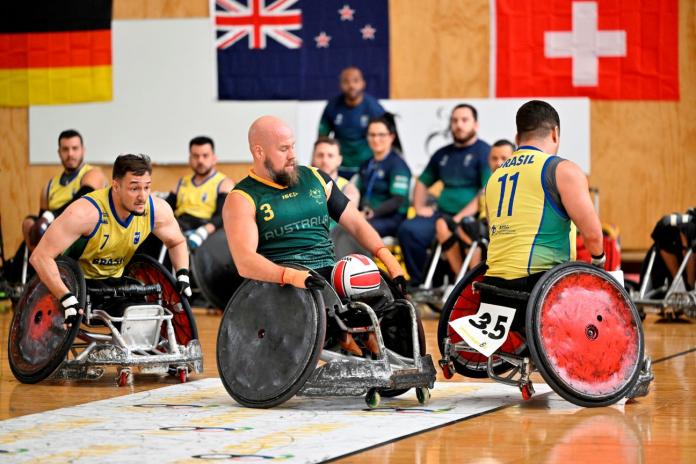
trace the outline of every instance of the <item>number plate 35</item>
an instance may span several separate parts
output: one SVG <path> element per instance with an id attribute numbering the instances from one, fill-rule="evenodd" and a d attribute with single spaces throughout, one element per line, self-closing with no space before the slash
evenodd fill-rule
<path id="1" fill-rule="evenodd" d="M 476 315 L 466 316 L 449 322 L 449 324 L 464 341 L 474 349 L 485 356 L 490 357 L 506 340 L 516 309 L 492 304 L 482 303 Z"/>

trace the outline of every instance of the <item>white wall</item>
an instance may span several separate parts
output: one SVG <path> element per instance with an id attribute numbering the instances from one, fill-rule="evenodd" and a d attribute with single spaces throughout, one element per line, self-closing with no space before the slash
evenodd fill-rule
<path id="1" fill-rule="evenodd" d="M 63 129 L 74 128 L 83 133 L 90 163 L 110 163 L 121 152 L 147 153 L 159 164 L 186 163 L 188 142 L 195 135 L 210 135 L 216 142 L 218 156 L 221 162 L 246 162 L 250 160 L 246 140 L 246 131 L 253 120 L 264 114 L 273 114 L 283 119 L 296 130 L 298 153 L 303 164 L 308 161 L 324 102 L 268 101 L 258 102 L 216 101 L 216 75 L 212 28 L 209 19 L 115 21 L 112 24 L 114 101 L 106 103 L 46 106 L 31 106 L 29 113 L 30 163 L 35 164 L 53 164 L 58 162 L 56 137 Z M 450 110 L 457 102 L 466 101 L 478 108 L 481 127 L 479 136 L 490 143 L 500 138 L 514 139 L 514 117 L 516 110 L 525 99 L 453 99 L 449 100 L 384 100 L 383 107 L 399 115 L 397 123 L 407 161 L 415 173 L 419 173 L 434 150 L 449 142 L 443 135 L 435 135 L 426 149 L 426 140 L 433 134 L 446 128 Z M 585 172 L 589 172 L 590 148 L 589 99 L 547 99 L 559 112 L 562 122 L 561 155 L 577 162 Z"/>

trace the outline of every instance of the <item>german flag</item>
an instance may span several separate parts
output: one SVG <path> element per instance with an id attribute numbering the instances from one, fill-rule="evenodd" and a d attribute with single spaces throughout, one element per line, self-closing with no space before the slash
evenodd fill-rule
<path id="1" fill-rule="evenodd" d="M 0 5 L 0 106 L 24 106 L 36 104 L 59 104 L 98 101 L 108 101 L 112 99 L 112 74 L 111 31 L 112 0 L 40 0 L 36 1 L 12 0 Z"/>

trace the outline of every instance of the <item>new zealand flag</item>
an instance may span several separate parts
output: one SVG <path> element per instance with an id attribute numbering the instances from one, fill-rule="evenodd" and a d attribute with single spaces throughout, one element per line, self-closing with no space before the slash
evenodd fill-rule
<path id="1" fill-rule="evenodd" d="M 378 98 L 389 98 L 389 40 L 387 0 L 274 0 L 215 0 L 215 18 L 218 76 L 218 94 L 220 100 L 317 100 L 330 98 L 338 93 L 338 76 L 344 67 L 355 66 L 362 70 L 370 93 Z"/>

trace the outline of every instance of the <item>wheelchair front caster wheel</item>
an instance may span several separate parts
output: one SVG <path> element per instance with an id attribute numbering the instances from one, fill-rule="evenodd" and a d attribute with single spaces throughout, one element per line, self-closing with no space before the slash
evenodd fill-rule
<path id="1" fill-rule="evenodd" d="M 416 394 L 419 404 L 424 405 L 428 403 L 431 397 L 431 395 L 430 390 L 426 387 L 418 387 L 416 390 Z"/>
<path id="2" fill-rule="evenodd" d="M 439 363 L 441 369 L 445 378 L 446 379 L 450 379 L 453 377 L 455 369 L 453 363 L 450 361 L 440 360 Z"/>
<path id="3" fill-rule="evenodd" d="M 535 391 L 531 383 L 527 383 L 527 384 L 522 385 L 521 384 L 520 389 L 522 396 L 525 401 L 530 400 L 533 395 L 534 395 Z"/>
<path id="4" fill-rule="evenodd" d="M 188 369 L 185 367 L 181 368 L 181 367 L 177 369 L 177 376 L 181 384 L 182 383 L 186 383 L 188 379 Z"/>
<path id="5" fill-rule="evenodd" d="M 376 389 L 372 388 L 367 393 L 365 399 L 366 405 L 367 403 L 368 408 L 373 409 L 378 407 L 381 401 L 381 395 Z"/>
<path id="6" fill-rule="evenodd" d="M 128 385 L 132 385 L 133 383 L 133 375 L 131 370 L 129 369 L 122 369 L 119 371 L 118 380 L 118 386 L 121 387 Z"/>

